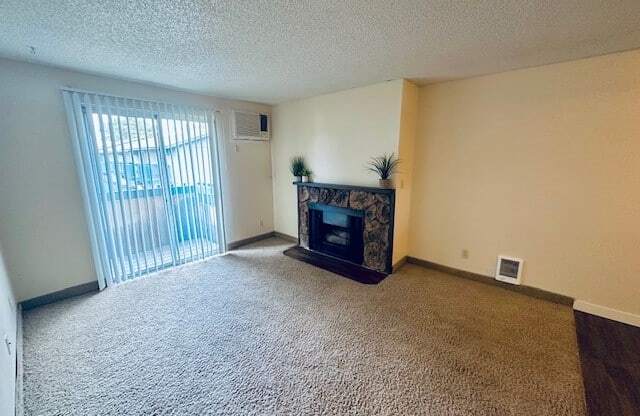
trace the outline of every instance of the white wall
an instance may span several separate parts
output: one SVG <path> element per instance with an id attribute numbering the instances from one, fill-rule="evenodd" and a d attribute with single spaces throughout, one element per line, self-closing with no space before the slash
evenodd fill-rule
<path id="1" fill-rule="evenodd" d="M 15 385 L 16 363 L 16 304 L 12 289 L 3 260 L 2 251 L 0 247 L 0 416 L 13 416 L 15 407 Z M 11 344 L 10 353 L 7 350 L 5 343 L 5 337 L 8 337 Z"/>
<path id="2" fill-rule="evenodd" d="M 398 151 L 403 80 L 396 80 L 368 86 L 286 103 L 278 105 L 273 109 L 273 134 L 272 147 L 274 214 L 274 226 L 277 231 L 297 237 L 297 211 L 296 192 L 289 169 L 290 158 L 295 155 L 304 155 L 313 173 L 313 181 L 318 182 L 377 186 L 377 176 L 364 168 L 370 157 Z"/>
<path id="3" fill-rule="evenodd" d="M 172 103 L 208 106 L 221 110 L 227 122 L 223 126 L 223 193 L 228 242 L 234 241 L 273 230 L 272 191 L 269 143 L 251 142 L 238 143 L 237 149 L 230 140 L 230 110 L 234 108 L 270 112 L 269 106 L 185 93 L 147 85 L 95 76 L 38 65 L 0 59 L 0 199 L 0 237 L 5 253 L 5 258 L 18 300 L 23 300 L 95 280 L 87 227 L 60 90 L 64 86 L 137 98 L 163 101 Z"/>

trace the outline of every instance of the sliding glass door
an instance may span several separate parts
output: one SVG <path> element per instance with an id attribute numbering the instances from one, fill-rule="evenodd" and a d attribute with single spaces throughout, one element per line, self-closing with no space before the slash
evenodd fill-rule
<path id="1" fill-rule="evenodd" d="M 100 95 L 65 91 L 65 101 L 70 117 L 77 161 L 79 165 L 91 222 L 94 258 L 101 269 L 105 284 L 121 282 L 165 268 L 219 254 L 224 247 L 224 240 L 215 131 L 212 114 L 207 111 Z"/>

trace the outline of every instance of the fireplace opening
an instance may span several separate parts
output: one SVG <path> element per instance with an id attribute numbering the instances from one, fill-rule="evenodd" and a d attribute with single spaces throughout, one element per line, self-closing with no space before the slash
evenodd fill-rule
<path id="1" fill-rule="evenodd" d="M 361 264 L 363 260 L 363 211 L 315 203 L 311 203 L 309 207 L 309 248 L 314 250 L 350 261 L 357 264 Z"/>

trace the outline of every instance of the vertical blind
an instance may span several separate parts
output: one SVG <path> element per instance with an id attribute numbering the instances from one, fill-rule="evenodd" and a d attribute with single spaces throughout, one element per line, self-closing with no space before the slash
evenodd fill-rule
<path id="1" fill-rule="evenodd" d="M 218 153 L 213 112 L 202 109 L 64 89 L 63 95 L 73 142 L 74 154 L 84 195 L 85 207 L 89 220 L 91 241 L 100 287 L 121 282 L 165 268 L 208 257 L 223 251 L 225 246 L 218 162 Z"/>

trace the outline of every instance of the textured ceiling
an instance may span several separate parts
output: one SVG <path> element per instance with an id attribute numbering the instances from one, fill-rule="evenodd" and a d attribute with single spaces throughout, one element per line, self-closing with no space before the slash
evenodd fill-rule
<path id="1" fill-rule="evenodd" d="M 42 63 L 128 79 L 137 80 L 210 95 L 273 103 L 399 78 L 409 78 L 421 83 L 458 78 L 562 61 L 640 47 L 640 0 L 598 1 L 594 0 L 528 1 L 502 0 L 435 1 L 431 0 L 294 1 L 110 0 L 1 0 L 0 5 L 0 56 Z M 30 46 L 35 47 L 35 55 L 30 52 Z"/>

